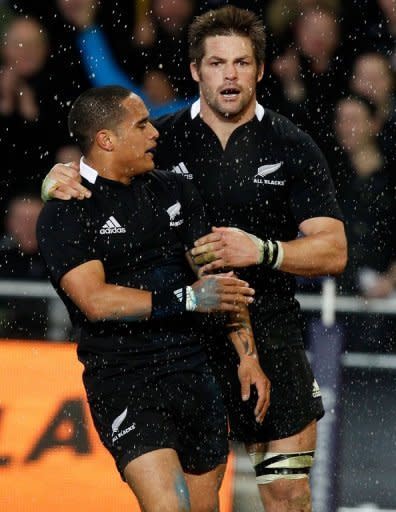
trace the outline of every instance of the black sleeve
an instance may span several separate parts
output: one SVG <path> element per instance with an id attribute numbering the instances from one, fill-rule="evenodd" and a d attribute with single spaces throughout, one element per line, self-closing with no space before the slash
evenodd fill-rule
<path id="1" fill-rule="evenodd" d="M 83 206 L 75 201 L 58 201 L 54 200 L 47 203 L 44 207 L 39 217 L 37 225 L 37 238 L 41 255 L 44 260 L 52 281 L 54 285 L 58 285 L 60 280 L 67 272 L 80 265 L 90 260 L 100 259 L 100 256 L 95 248 L 93 237 L 90 233 L 89 228 L 89 220 Z"/>
<path id="2" fill-rule="evenodd" d="M 290 207 L 298 225 L 306 219 L 317 217 L 331 217 L 336 219 L 343 220 L 342 214 L 337 202 L 335 194 L 335 190 L 326 160 L 318 147 L 308 135 L 300 131 L 298 138 L 292 145 L 290 149 L 292 174 L 291 178 L 290 201 Z"/>
<path id="3" fill-rule="evenodd" d="M 192 248 L 195 240 L 210 232 L 210 224 L 204 208 L 202 200 L 200 195 L 194 184 L 181 176 L 172 175 L 177 183 L 183 211 L 184 221 L 178 228 L 180 237 L 184 245 L 186 251 Z"/>

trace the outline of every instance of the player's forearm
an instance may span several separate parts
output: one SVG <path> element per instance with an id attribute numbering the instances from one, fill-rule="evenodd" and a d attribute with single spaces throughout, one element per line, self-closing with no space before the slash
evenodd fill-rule
<path id="1" fill-rule="evenodd" d="M 347 248 L 345 239 L 343 237 L 335 236 L 331 233 L 324 232 L 307 236 L 288 242 L 282 242 L 283 252 L 283 259 L 281 264 L 279 270 L 301 276 L 310 277 L 325 275 L 336 275 L 340 273 L 344 270 L 347 259 Z"/>
<path id="2" fill-rule="evenodd" d="M 241 359 L 246 356 L 257 358 L 257 352 L 252 329 L 250 319 L 248 308 L 244 307 L 240 313 L 236 314 L 230 314 L 227 326 L 227 334 L 228 338 L 233 345 L 240 358 Z"/>
<path id="3" fill-rule="evenodd" d="M 91 322 L 95 322 L 103 320 L 113 320 L 128 319 L 137 321 L 147 319 L 151 316 L 152 310 L 152 292 L 109 284 L 104 284 L 88 293 L 85 297 L 74 300 L 79 308 Z"/>

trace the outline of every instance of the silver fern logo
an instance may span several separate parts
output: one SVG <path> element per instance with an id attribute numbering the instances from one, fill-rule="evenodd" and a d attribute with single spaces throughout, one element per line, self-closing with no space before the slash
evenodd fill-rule
<path id="1" fill-rule="evenodd" d="M 120 415 L 116 417 L 112 424 L 112 442 L 114 443 L 119 439 L 130 432 L 135 430 L 136 428 L 136 423 L 134 422 L 129 426 L 121 431 L 120 429 L 121 424 L 125 421 L 128 413 L 128 406 Z"/>
<path id="2" fill-rule="evenodd" d="M 120 415 L 116 417 L 112 424 L 112 435 L 118 433 L 119 429 L 119 428 L 125 419 L 127 415 L 128 410 L 128 406 Z"/>
<path id="3" fill-rule="evenodd" d="M 275 164 L 269 164 L 263 165 L 259 167 L 257 172 L 257 176 L 263 177 L 276 171 L 283 165 L 283 161 Z"/>
<path id="4" fill-rule="evenodd" d="M 254 183 L 271 185 L 280 186 L 285 186 L 285 180 L 279 180 L 265 179 L 265 177 L 277 171 L 283 164 L 283 162 L 279 162 L 274 164 L 266 164 L 259 167 L 256 174 L 253 179 Z"/>
<path id="5" fill-rule="evenodd" d="M 184 221 L 183 219 L 175 220 L 180 214 L 181 212 L 181 205 L 179 201 L 176 202 L 176 203 L 171 206 L 166 210 L 169 216 L 170 220 L 170 226 L 175 227 L 181 225 Z"/>

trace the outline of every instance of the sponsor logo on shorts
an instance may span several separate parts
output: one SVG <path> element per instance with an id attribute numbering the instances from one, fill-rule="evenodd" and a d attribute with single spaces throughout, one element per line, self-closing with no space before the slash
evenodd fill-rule
<path id="1" fill-rule="evenodd" d="M 173 205 L 171 206 L 166 210 L 169 216 L 170 220 L 170 226 L 172 227 L 176 227 L 184 223 L 184 219 L 177 219 L 177 217 L 179 217 L 181 213 L 181 205 L 179 201 L 178 201 Z"/>
<path id="2" fill-rule="evenodd" d="M 259 167 L 256 174 L 253 179 L 254 183 L 260 184 L 264 184 L 276 186 L 284 186 L 286 181 L 287 180 L 279 180 L 265 179 L 265 177 L 277 171 L 283 164 L 283 162 L 279 162 L 274 164 L 269 164 L 263 165 Z"/>
<path id="3" fill-rule="evenodd" d="M 176 174 L 182 175 L 185 178 L 189 180 L 191 180 L 193 179 L 193 175 L 189 172 L 184 162 L 180 162 L 180 163 L 174 166 L 171 171 L 172 172 Z"/>
<path id="4" fill-rule="evenodd" d="M 318 384 L 315 378 L 313 382 L 312 393 L 312 397 L 315 398 L 321 397 L 321 392 Z"/>
<path id="5" fill-rule="evenodd" d="M 126 408 L 120 415 L 116 417 L 112 424 L 112 441 L 113 443 L 125 435 L 132 431 L 136 429 L 136 424 L 135 422 L 126 428 L 122 430 L 120 430 L 120 426 L 125 420 L 128 412 L 128 408 Z"/>
<path id="6" fill-rule="evenodd" d="M 113 217 L 115 216 L 110 216 L 109 218 L 100 230 L 100 234 L 111 234 L 126 233 L 126 229 L 120 225 L 118 221 Z"/>

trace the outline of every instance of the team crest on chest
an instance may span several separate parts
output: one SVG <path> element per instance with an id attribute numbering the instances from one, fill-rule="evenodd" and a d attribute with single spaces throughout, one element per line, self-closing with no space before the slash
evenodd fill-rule
<path id="1" fill-rule="evenodd" d="M 269 175 L 271 175 L 280 169 L 284 162 L 279 162 L 272 164 L 266 164 L 259 167 L 256 174 L 253 179 L 254 183 L 261 184 L 276 186 L 284 186 L 287 180 L 280 180 L 272 177 L 268 178 Z"/>
<path id="2" fill-rule="evenodd" d="M 181 214 L 181 205 L 179 201 L 176 202 L 176 203 L 171 206 L 166 210 L 169 216 L 170 222 L 169 226 L 174 227 L 176 227 L 180 225 L 184 222 L 184 219 L 180 218 L 179 218 Z"/>

